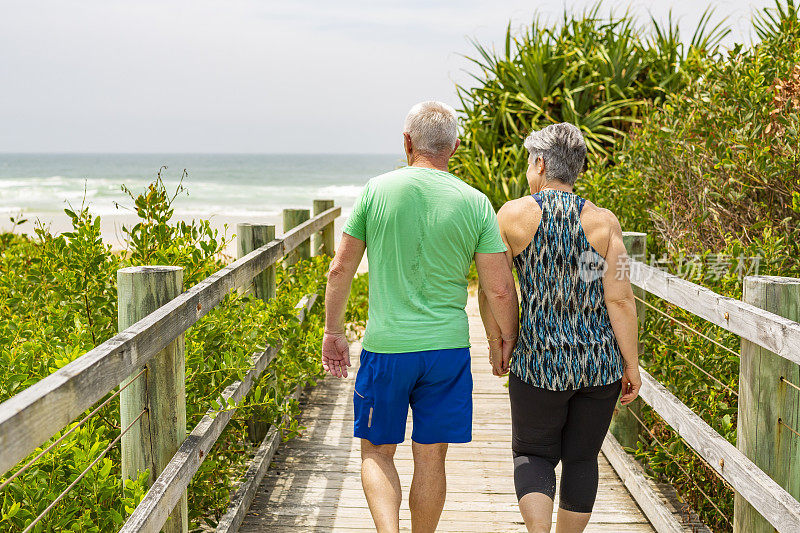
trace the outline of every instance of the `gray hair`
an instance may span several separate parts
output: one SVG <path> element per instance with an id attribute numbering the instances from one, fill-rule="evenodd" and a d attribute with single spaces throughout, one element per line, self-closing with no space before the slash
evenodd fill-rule
<path id="1" fill-rule="evenodd" d="M 409 134 L 414 150 L 427 155 L 449 154 L 455 147 L 458 135 L 457 130 L 457 118 L 456 111 L 450 106 L 444 103 L 436 101 L 427 101 L 416 104 L 412 107 L 405 119 L 404 132 Z"/>
<path id="2" fill-rule="evenodd" d="M 532 132 L 524 141 L 524 145 L 530 154 L 530 161 L 534 163 L 539 156 L 545 161 L 545 175 L 548 180 L 556 180 L 569 185 L 573 185 L 583 168 L 587 149 L 583 136 L 577 127 L 568 123 L 560 123 L 548 126 L 540 130 Z"/>

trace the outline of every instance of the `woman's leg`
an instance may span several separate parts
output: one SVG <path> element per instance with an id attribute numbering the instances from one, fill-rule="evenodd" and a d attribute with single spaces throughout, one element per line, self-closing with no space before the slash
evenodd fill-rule
<path id="1" fill-rule="evenodd" d="M 562 467 L 559 508 L 557 522 L 556 533 L 581 533 L 588 523 L 595 500 L 598 486 L 598 472 L 597 457 L 608 429 L 621 386 L 619 381 L 609 385 L 579 389 L 570 400 L 568 410 L 567 419 L 562 432 Z"/>
<path id="2" fill-rule="evenodd" d="M 553 501 L 556 486 L 555 467 L 560 460 L 562 432 L 567 414 L 567 406 L 573 391 L 551 391 L 531 386 L 513 374 L 509 374 L 509 393 L 511 401 L 512 423 L 512 447 L 514 454 L 514 480 L 521 513 L 529 532 L 544 533 L 551 531 Z"/>

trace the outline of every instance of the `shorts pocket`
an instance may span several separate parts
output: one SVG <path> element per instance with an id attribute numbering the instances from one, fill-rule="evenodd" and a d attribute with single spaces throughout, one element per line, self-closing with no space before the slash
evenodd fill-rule
<path id="1" fill-rule="evenodd" d="M 360 431 L 366 432 L 372 427 L 374 408 L 374 401 L 370 398 L 362 394 L 358 390 L 354 390 L 354 417 L 356 434 Z"/>

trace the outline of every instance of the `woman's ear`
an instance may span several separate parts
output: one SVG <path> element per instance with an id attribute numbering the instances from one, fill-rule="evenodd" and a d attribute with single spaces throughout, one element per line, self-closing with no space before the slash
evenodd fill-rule
<path id="1" fill-rule="evenodd" d="M 543 175 L 545 174 L 545 163 L 543 158 L 544 157 L 538 156 L 536 161 L 535 163 L 538 174 Z"/>

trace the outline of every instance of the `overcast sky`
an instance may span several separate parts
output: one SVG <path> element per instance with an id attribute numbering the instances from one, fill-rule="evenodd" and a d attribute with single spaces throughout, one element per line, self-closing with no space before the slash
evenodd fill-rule
<path id="1" fill-rule="evenodd" d="M 501 44 L 507 23 L 519 28 L 537 13 L 556 22 L 565 5 L 561 2 L 502 0 L 423 1 L 349 0 L 324 1 L 218 0 L 78 0 L 74 1 L 0 0 L 0 152 L 144 152 L 397 153 L 403 118 L 413 102 L 437 98 L 457 106 L 455 82 L 468 82 L 469 63 L 461 56 L 472 52 L 469 38 Z M 696 0 L 669 0 L 657 2 L 605 2 L 619 12 L 630 6 L 644 21 L 649 9 L 656 18 L 664 19 L 670 7 L 689 32 L 707 4 Z M 716 1 L 718 17 L 728 15 L 736 42 L 751 41 L 750 18 L 753 9 L 775 2 L 748 0 Z M 570 9 L 580 11 L 594 1 L 567 2 Z"/>

